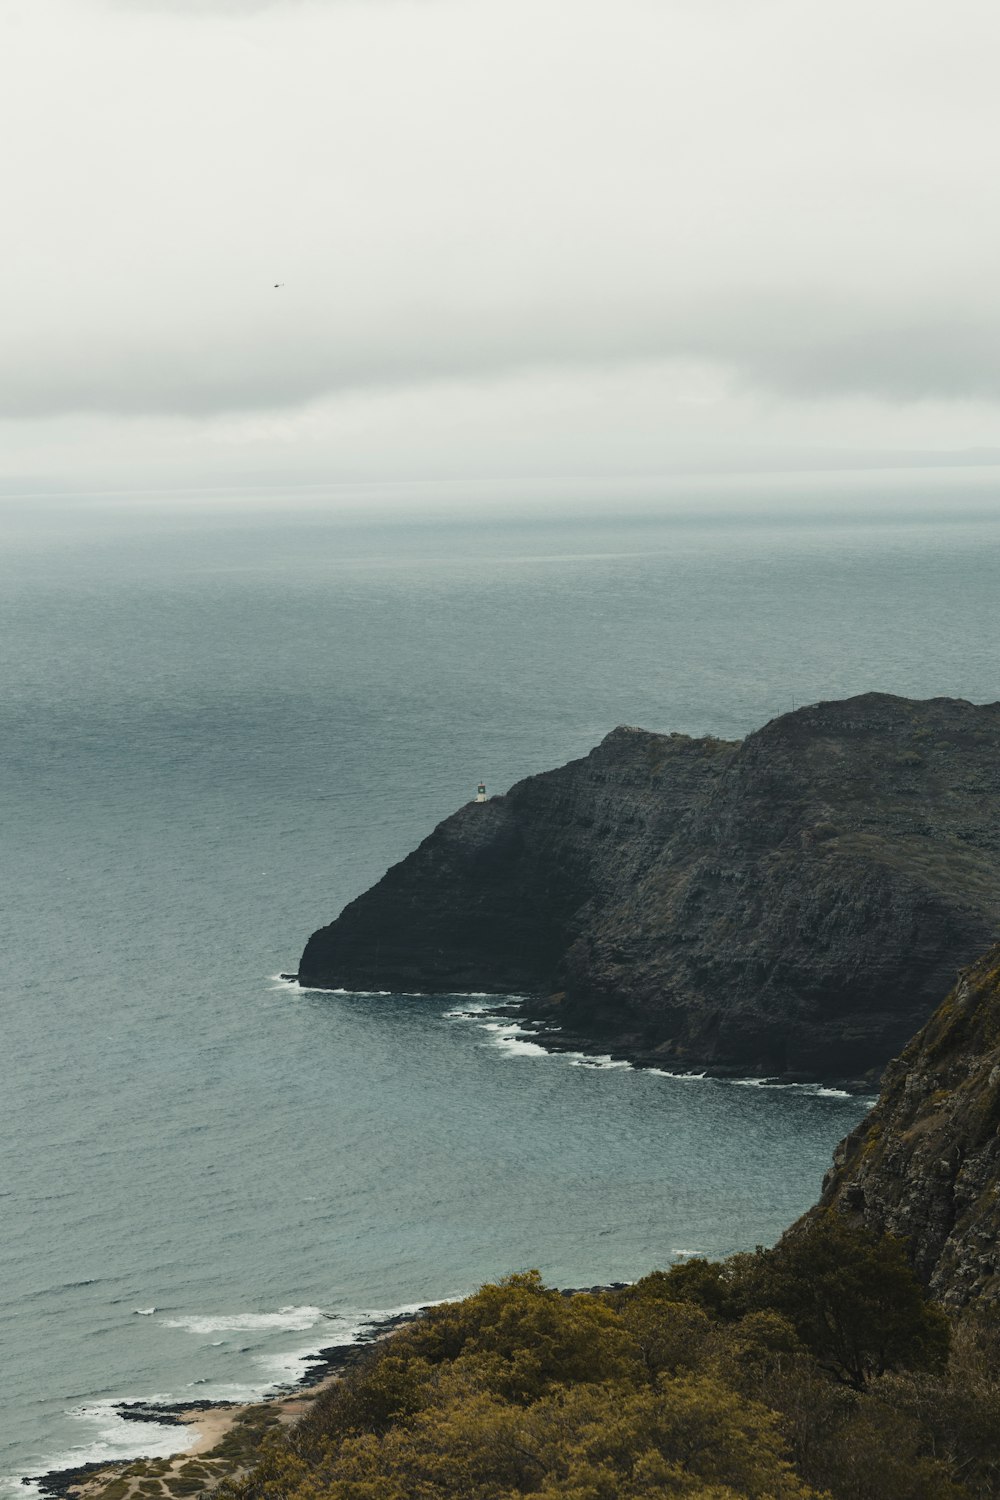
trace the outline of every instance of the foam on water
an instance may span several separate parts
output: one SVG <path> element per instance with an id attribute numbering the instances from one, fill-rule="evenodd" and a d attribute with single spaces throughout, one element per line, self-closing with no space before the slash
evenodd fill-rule
<path id="1" fill-rule="evenodd" d="M 401 1315 L 416 1313 L 445 1299 L 437 1299 L 431 1303 L 411 1303 L 391 1309 L 375 1310 L 330 1316 L 330 1327 L 324 1330 L 324 1348 L 367 1342 L 373 1331 L 388 1320 Z M 310 1365 L 317 1361 L 318 1346 L 313 1342 L 294 1350 L 255 1356 L 255 1362 L 266 1375 L 267 1379 L 261 1394 L 292 1384 L 297 1384 Z"/>
<path id="2" fill-rule="evenodd" d="M 263 1382 L 261 1392 L 294 1384 L 304 1375 L 309 1364 L 316 1361 L 317 1350 L 314 1343 L 297 1349 L 264 1355 L 255 1356 L 255 1364 L 261 1369 Z M 334 1342 L 354 1342 L 345 1336 L 336 1338 Z"/>
<path id="3" fill-rule="evenodd" d="M 271 990 L 282 990 L 293 993 L 311 993 L 368 996 L 388 996 L 398 992 L 383 990 L 357 990 L 342 988 L 315 987 L 303 985 L 295 978 L 289 978 L 281 972 L 269 976 Z M 437 998 L 448 1000 L 486 1001 L 495 1004 L 506 1001 L 511 1002 L 522 1000 L 522 996 L 516 994 L 500 995 L 493 992 L 441 991 Z M 456 1017 L 466 1014 L 475 1014 L 490 1007 L 486 1005 L 475 1005 L 447 1014 Z"/>
<path id="4" fill-rule="evenodd" d="M 572 1066 L 599 1069 L 630 1069 L 633 1065 L 627 1060 L 613 1058 L 609 1055 L 592 1054 L 549 1048 L 537 1040 L 539 1032 L 513 1019 L 481 1021 L 483 1014 L 495 1014 L 495 1005 L 465 1006 L 458 1010 L 444 1013 L 447 1019 L 469 1020 L 478 1021 L 481 1029 L 489 1034 L 490 1043 L 503 1054 L 517 1057 L 558 1059 Z M 554 1032 L 563 1028 L 549 1028 Z"/>
<path id="5" fill-rule="evenodd" d="M 491 996 L 495 1004 L 471 1005 L 443 1013 L 446 1019 L 478 1021 L 496 1048 L 508 1056 L 536 1057 L 545 1056 L 561 1060 L 572 1066 L 596 1069 L 627 1069 L 684 1082 L 706 1081 L 718 1085 L 737 1087 L 786 1090 L 817 1098 L 856 1099 L 869 1108 L 878 1096 L 861 1096 L 817 1083 L 788 1083 L 762 1078 L 713 1078 L 705 1072 L 678 1072 L 656 1067 L 639 1068 L 627 1059 L 615 1058 L 608 1054 L 593 1054 L 547 1047 L 535 1040 L 539 1033 L 515 1020 L 481 1021 L 483 1014 L 493 1014 L 497 996 Z M 562 1027 L 549 1029 L 560 1032 Z"/>
<path id="6" fill-rule="evenodd" d="M 607 1054 L 597 1055 L 578 1053 L 561 1053 L 573 1066 L 600 1069 L 633 1069 L 632 1063 L 625 1059 L 616 1059 Z"/>
<path id="7" fill-rule="evenodd" d="M 522 1028 L 515 1025 L 496 1023 L 483 1024 L 482 1029 L 491 1034 L 491 1042 L 500 1052 L 509 1057 L 536 1058 L 547 1057 L 551 1055 L 546 1049 L 533 1041 L 526 1040 Z"/>
<path id="8" fill-rule="evenodd" d="M 86 1464 L 121 1461 L 141 1456 L 153 1458 L 168 1457 L 185 1452 L 197 1441 L 199 1435 L 196 1428 L 124 1419 L 119 1409 L 120 1401 L 106 1399 L 71 1409 L 67 1414 L 84 1429 L 81 1442 L 46 1459 L 36 1471 L 35 1478 L 50 1472 L 80 1467 Z M 0 1494 L 39 1495 L 37 1485 L 30 1482 L 24 1484 L 20 1476 L 4 1476 L 0 1481 Z M 141 1399 L 153 1404 L 169 1402 L 176 1398 L 161 1393 L 147 1398 L 127 1397 L 128 1401 Z"/>
<path id="9" fill-rule="evenodd" d="M 383 990 L 360 990 L 303 985 L 296 979 L 288 979 L 280 973 L 270 976 L 270 990 L 275 991 L 283 991 L 297 995 L 314 994 L 367 997 L 388 996 L 394 992 Z"/>
<path id="10" fill-rule="evenodd" d="M 873 1105 L 878 1095 L 856 1095 L 844 1090 L 810 1082 L 801 1083 L 795 1082 L 788 1083 L 766 1078 L 741 1078 L 725 1080 L 734 1086 L 752 1088 L 783 1089 L 797 1092 L 813 1097 L 846 1099 L 855 1098 L 862 1104 Z"/>
<path id="11" fill-rule="evenodd" d="M 163 1327 L 183 1329 L 200 1334 L 230 1331 L 278 1330 L 299 1331 L 313 1327 L 318 1321 L 326 1319 L 334 1320 L 336 1316 L 314 1306 L 287 1307 L 271 1313 L 246 1312 L 216 1315 L 193 1315 L 159 1319 Z"/>

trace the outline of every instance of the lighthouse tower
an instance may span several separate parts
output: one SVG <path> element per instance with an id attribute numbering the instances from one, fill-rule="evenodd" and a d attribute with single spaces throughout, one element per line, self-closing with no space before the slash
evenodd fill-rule
<path id="1" fill-rule="evenodd" d="M 485 803 L 487 800 L 486 787 L 484 782 L 480 781 L 477 787 L 477 793 L 475 799 L 476 803 Z"/>

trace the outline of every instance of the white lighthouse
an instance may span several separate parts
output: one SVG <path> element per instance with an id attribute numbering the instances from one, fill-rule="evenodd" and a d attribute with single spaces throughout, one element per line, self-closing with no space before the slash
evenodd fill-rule
<path id="1" fill-rule="evenodd" d="M 475 799 L 476 803 L 485 803 L 487 800 L 486 787 L 484 782 L 480 781 L 477 787 L 477 793 Z"/>

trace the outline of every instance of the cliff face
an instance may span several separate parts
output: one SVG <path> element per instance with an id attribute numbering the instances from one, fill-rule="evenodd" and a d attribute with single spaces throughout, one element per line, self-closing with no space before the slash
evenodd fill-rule
<path id="1" fill-rule="evenodd" d="M 499 994 L 550 989 L 566 950 L 597 912 L 634 887 L 671 838 L 680 819 L 696 804 L 732 754 L 734 746 L 619 727 L 585 758 L 518 783 L 506 795 L 467 805 L 442 822 L 415 852 L 391 869 L 375 887 L 347 906 L 338 920 L 312 935 L 300 962 L 299 981 L 313 985 L 418 992 L 478 990 Z"/>
<path id="2" fill-rule="evenodd" d="M 948 698 L 919 702 L 875 694 L 803 709 L 773 721 L 740 744 L 618 729 L 586 758 L 517 784 L 506 796 L 463 807 L 307 945 L 298 976 L 309 985 L 417 991 L 530 992 L 529 1013 L 638 1057 L 676 1066 L 789 1077 L 854 1078 L 876 1071 L 906 1042 L 950 985 L 956 969 L 984 949 L 1000 929 L 1000 705 L 980 707 Z"/>
<path id="3" fill-rule="evenodd" d="M 835 1152 L 834 1166 L 825 1181 L 821 1207 L 831 1206 L 877 1231 L 887 1230 L 906 1241 L 916 1270 L 937 1298 L 954 1306 L 982 1296 L 996 1301 L 1000 1292 L 1000 944 L 962 975 L 954 991 L 886 1073 L 880 1103 Z"/>

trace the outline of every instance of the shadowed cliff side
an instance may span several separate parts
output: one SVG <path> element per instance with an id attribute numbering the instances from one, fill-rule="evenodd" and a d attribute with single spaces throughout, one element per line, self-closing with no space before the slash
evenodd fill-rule
<path id="1" fill-rule="evenodd" d="M 467 805 L 442 822 L 414 853 L 390 869 L 375 887 L 348 905 L 336 922 L 312 935 L 301 960 L 298 978 L 305 984 L 420 992 L 475 990 L 503 994 L 549 988 L 565 952 L 596 911 L 631 890 L 674 834 L 679 819 L 695 806 L 737 747 L 719 741 L 653 734 L 620 726 L 585 758 L 517 783 L 506 795 Z"/>
<path id="2" fill-rule="evenodd" d="M 956 974 L 1000 932 L 1000 708 L 944 698 L 922 702 L 872 694 L 803 709 L 773 721 L 740 744 L 618 728 L 587 757 L 518 784 L 505 796 L 459 810 L 307 945 L 298 973 L 302 984 L 422 992 L 458 990 L 527 993 L 526 1014 L 640 1060 L 714 1072 L 848 1080 L 874 1077 L 922 1023 Z"/>
<path id="3" fill-rule="evenodd" d="M 825 1180 L 820 1208 L 833 1207 L 876 1232 L 888 1231 L 903 1240 L 918 1274 L 938 1300 L 957 1306 L 978 1298 L 1000 1299 L 1000 948 L 998 944 L 961 976 L 954 990 L 886 1073 L 880 1103 L 836 1150 L 833 1167 Z"/>

